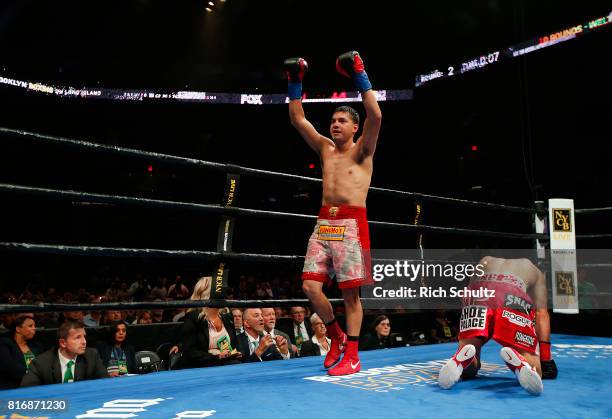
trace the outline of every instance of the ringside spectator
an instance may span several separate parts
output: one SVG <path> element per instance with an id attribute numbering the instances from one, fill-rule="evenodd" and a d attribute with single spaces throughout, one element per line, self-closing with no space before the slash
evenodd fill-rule
<path id="1" fill-rule="evenodd" d="M 32 341 L 36 333 L 36 325 L 32 313 L 18 314 L 10 326 L 11 335 L 0 339 L 0 389 L 14 388 L 19 387 L 20 383 L 30 366 L 32 361 L 42 352 L 41 346 Z"/>
<path id="2" fill-rule="evenodd" d="M 391 336 L 391 326 L 389 318 L 385 315 L 379 315 L 374 320 L 369 332 L 363 338 L 361 342 L 360 349 L 365 350 L 383 349 L 392 347 Z"/>
<path id="3" fill-rule="evenodd" d="M 36 357 L 32 362 L 28 371 L 23 378 L 21 383 L 22 387 L 46 384 L 63 383 L 109 377 L 97 350 L 86 347 L 86 335 L 84 324 L 77 321 L 67 320 L 59 326 L 57 333 L 57 346 Z"/>
<path id="4" fill-rule="evenodd" d="M 283 332 L 275 328 L 276 324 L 276 315 L 273 308 L 261 308 L 262 316 L 264 320 L 264 333 L 270 335 L 274 339 L 274 343 L 285 360 L 296 356 L 295 352 L 297 348 L 293 347 L 290 342 L 289 336 Z M 287 344 L 288 351 L 284 353 L 285 344 Z"/>
<path id="5" fill-rule="evenodd" d="M 331 341 L 326 335 L 327 330 L 325 324 L 315 312 L 310 318 L 310 322 L 314 331 L 314 335 L 310 340 L 303 343 L 300 354 L 301 357 L 312 356 L 325 356 L 330 349 Z"/>
<path id="6" fill-rule="evenodd" d="M 264 321 L 261 309 L 257 308 L 246 308 L 243 313 L 243 325 L 246 332 L 238 335 L 238 349 L 243 355 L 243 362 L 256 362 L 276 360 L 280 360 L 284 358 L 276 347 L 274 339 L 269 335 L 264 335 Z M 285 345 L 281 350 L 285 353 L 289 352 L 285 341 Z"/>
<path id="7" fill-rule="evenodd" d="M 236 350 L 237 340 L 231 315 L 221 315 L 218 308 L 207 307 L 199 309 L 190 309 L 185 316 L 185 320 L 181 326 L 180 333 L 180 345 L 183 351 L 183 356 L 180 364 L 180 368 L 195 367 L 205 367 L 240 363 L 241 354 Z M 212 277 L 203 277 L 196 283 L 191 300 L 208 300 L 210 297 Z"/>
<path id="8" fill-rule="evenodd" d="M 135 350 L 127 341 L 127 326 L 125 322 L 121 321 L 113 321 L 108 328 L 107 340 L 98 341 L 96 345 L 101 358 L 110 376 L 115 377 L 136 372 Z"/>

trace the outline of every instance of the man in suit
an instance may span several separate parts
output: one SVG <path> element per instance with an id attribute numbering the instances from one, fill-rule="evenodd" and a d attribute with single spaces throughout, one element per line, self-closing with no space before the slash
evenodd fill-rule
<path id="1" fill-rule="evenodd" d="M 244 332 L 242 318 L 243 320 L 243 314 L 241 309 L 239 308 L 232 308 L 231 311 L 233 317 L 235 333 L 237 334 L 242 333 Z"/>
<path id="2" fill-rule="evenodd" d="M 243 313 L 243 325 L 245 332 L 237 336 L 238 343 L 237 348 L 243 355 L 243 362 L 257 362 L 286 359 L 289 355 L 288 344 L 286 340 L 281 336 L 274 338 L 268 334 L 264 334 L 264 321 L 261 309 L 257 308 L 246 308 Z"/>
<path id="3" fill-rule="evenodd" d="M 21 387 L 44 384 L 66 383 L 85 380 L 110 377 L 97 351 L 86 347 L 86 342 L 84 325 L 81 321 L 67 320 L 58 327 L 58 347 L 50 349 L 33 360 L 27 373 L 22 380 Z"/>
<path id="4" fill-rule="evenodd" d="M 269 334 L 274 340 L 278 337 L 282 337 L 288 344 L 289 351 L 286 358 L 284 353 L 280 352 L 284 359 L 294 358 L 296 349 L 295 346 L 290 344 L 290 339 L 288 335 L 282 331 L 275 328 L 276 324 L 276 314 L 274 308 L 262 308 L 262 316 L 264 320 L 264 328 L 265 334 Z"/>
<path id="5" fill-rule="evenodd" d="M 314 334 L 309 319 L 305 318 L 306 310 L 304 307 L 296 306 L 290 308 L 290 315 L 293 320 L 289 330 L 286 331 L 290 338 L 291 343 L 297 347 L 297 352 L 299 353 L 303 343 L 310 340 Z"/>

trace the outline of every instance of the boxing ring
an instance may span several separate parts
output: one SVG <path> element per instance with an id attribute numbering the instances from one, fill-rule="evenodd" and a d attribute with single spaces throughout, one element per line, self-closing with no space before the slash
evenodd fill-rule
<path id="1" fill-rule="evenodd" d="M 612 380 L 609 369 L 612 358 L 612 339 L 563 335 L 554 335 L 553 354 L 560 371 L 557 380 L 546 380 L 544 393 L 539 397 L 531 397 L 517 384 L 516 379 L 499 358 L 499 345 L 492 343 L 484 347 L 482 354 L 483 366 L 477 379 L 458 383 L 452 390 L 442 390 L 437 385 L 437 373 L 441 365 L 455 351 L 455 344 L 429 345 L 361 352 L 363 368 L 361 373 L 344 377 L 328 377 L 322 367 L 320 357 L 187 370 L 158 372 L 145 375 L 19 389 L 0 392 L 0 399 L 62 399 L 68 402 L 68 410 L 61 412 L 38 412 L 29 416 L 56 418 L 168 418 L 235 417 L 268 418 L 279 414 L 309 416 L 317 413 L 330 417 L 344 417 L 349 416 L 375 418 L 404 417 L 498 417 L 553 418 L 611 417 L 612 401 L 609 396 Z M 9 416 L 6 410 L 0 413 Z"/>
<path id="2" fill-rule="evenodd" d="M 362 372 L 353 376 L 329 377 L 323 369 L 321 357 L 313 357 L 284 361 L 176 371 L 163 371 L 144 375 L 1 391 L 2 407 L 0 418 L 7 417 L 89 418 L 98 417 L 186 418 L 207 417 L 269 417 L 276 414 L 310 415 L 318 413 L 330 417 L 353 415 L 360 417 L 429 417 L 442 415 L 488 417 L 612 417 L 612 402 L 606 392 L 612 385 L 608 370 L 612 353 L 612 339 L 557 335 L 553 339 L 553 356 L 560 371 L 558 379 L 544 381 L 544 394 L 537 398 L 527 395 L 499 358 L 499 346 L 492 342 L 484 347 L 480 378 L 459 384 L 447 391 L 437 387 L 437 371 L 455 351 L 455 344 L 430 345 L 362 352 Z M 319 179 L 142 151 L 1 128 L 1 134 L 89 151 L 124 155 L 169 163 L 194 166 L 228 173 L 224 200 L 221 205 L 170 201 L 45 188 L 28 185 L 0 184 L 0 190 L 18 195 L 31 195 L 64 199 L 196 211 L 221 216 L 217 250 L 179 250 L 81 246 L 41 243 L 0 242 L 0 251 L 76 256 L 156 258 L 185 258 L 215 262 L 218 282 L 227 285 L 227 267 L 235 261 L 256 262 L 302 263 L 302 255 L 276 255 L 234 252 L 231 247 L 235 220 L 237 216 L 315 220 L 314 215 L 285 213 L 234 206 L 239 175 L 249 175 L 295 182 L 320 183 Z M 412 224 L 370 220 L 371 227 L 423 233 L 462 235 L 519 240 L 529 243 L 547 239 L 547 234 L 506 232 L 425 225 L 416 217 Z M 152 302 L 80 304 L 82 310 L 104 309 L 200 307 L 204 306 L 255 307 L 308 303 L 303 300 L 277 301 L 227 301 L 215 294 L 208 303 L 189 301 L 174 303 Z M 416 202 L 418 215 L 421 201 L 425 200 L 536 216 L 538 209 L 472 201 L 371 187 L 372 192 L 403 197 Z M 19 399 L 53 399 L 67 401 L 66 411 L 8 411 L 6 402 Z M 75 304 L 1 305 L 0 312 L 65 311 L 75 309 Z M 576 236 L 583 239 L 611 237 L 608 233 Z"/>

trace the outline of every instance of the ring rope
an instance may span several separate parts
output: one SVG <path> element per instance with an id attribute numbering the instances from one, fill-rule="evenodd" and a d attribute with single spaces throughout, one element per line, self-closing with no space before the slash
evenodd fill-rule
<path id="1" fill-rule="evenodd" d="M 252 253 L 226 252 L 186 250 L 153 249 L 133 248 L 115 248 L 95 246 L 83 246 L 61 245 L 27 243 L 9 242 L 0 242 L 0 248 L 7 250 L 13 250 L 59 254 L 66 254 L 96 256 L 147 257 L 182 257 L 206 260 L 213 260 L 219 258 L 230 260 L 251 261 L 275 261 L 280 260 L 290 262 L 302 262 L 306 256 L 299 255 L 258 254 Z M 427 263 L 464 264 L 473 264 L 478 262 L 474 260 L 452 260 L 426 259 Z M 381 258 L 373 257 L 372 262 L 396 262 L 398 258 Z M 401 260 L 413 263 L 420 263 L 425 260 L 418 258 L 406 258 Z"/>
<path id="2" fill-rule="evenodd" d="M 171 301 L 129 302 L 117 302 L 97 303 L 93 304 L 87 303 L 72 304 L 68 303 L 43 303 L 19 305 L 20 304 L 0 304 L 0 313 L 31 312 L 89 311 L 112 310 L 155 309 L 202 308 L 204 307 L 219 308 L 229 307 L 243 308 L 281 306 L 286 307 L 298 305 L 310 305 L 309 300 L 305 299 L 263 300 L 233 300 L 218 299 L 214 300 L 193 300 Z M 330 303 L 335 305 L 343 303 L 343 299 L 329 299 Z"/>
<path id="3" fill-rule="evenodd" d="M 576 235 L 576 239 L 591 239 L 608 238 L 612 238 L 612 233 L 605 233 L 601 234 L 588 234 Z"/>
<path id="4" fill-rule="evenodd" d="M 251 168 L 237 165 L 213 162 L 159 153 L 102 144 L 40 134 L 26 131 L 0 127 L 0 133 L 24 136 L 32 139 L 46 141 L 96 151 L 103 151 L 117 154 L 144 157 L 158 161 L 176 163 L 184 165 L 193 165 L 209 169 L 240 174 L 246 174 L 259 177 L 318 184 L 322 183 L 321 179 Z M 536 209 L 530 208 L 476 201 L 411 192 L 385 188 L 369 187 L 370 191 L 393 196 L 403 196 L 416 199 L 421 199 L 430 201 L 508 211 L 533 214 Z"/>
<path id="5" fill-rule="evenodd" d="M 579 214 L 589 214 L 605 212 L 612 212 L 612 207 L 604 207 L 600 208 L 596 208 L 580 209 L 575 209 L 574 213 Z"/>
<path id="6" fill-rule="evenodd" d="M 186 250 L 152 249 L 140 248 L 126 248 L 112 247 L 90 246 L 57 245 L 30 243 L 8 242 L 0 242 L 0 248 L 7 250 L 12 250 L 60 254 L 86 255 L 116 257 L 179 257 L 206 260 L 214 260 L 220 258 L 227 260 L 262 261 L 273 261 L 277 260 L 294 261 L 302 261 L 305 256 L 245 253 Z"/>
<path id="7" fill-rule="evenodd" d="M 226 207 L 215 204 L 201 204 L 133 197 L 81 192 L 77 191 L 42 188 L 0 183 L 0 190 L 15 192 L 40 194 L 50 196 L 108 203 L 131 203 L 168 208 L 179 208 L 231 215 L 249 215 L 279 217 L 289 217 L 307 219 L 316 219 L 317 217 L 313 215 L 278 212 L 237 207 Z M 418 225 L 377 221 L 369 221 L 370 225 L 382 227 L 390 227 L 419 232 L 430 232 L 452 234 L 462 234 L 476 236 L 519 239 L 547 239 L 548 235 L 540 233 L 522 233 L 500 232 L 486 230 L 468 229 L 449 227 Z"/>
<path id="8" fill-rule="evenodd" d="M 310 306 L 310 301 L 306 299 L 236 300 L 214 299 L 216 300 L 197 300 L 133 302 L 112 302 L 91 304 L 87 303 L 56 303 L 18 304 L 0 304 L 0 314 L 11 313 L 50 312 L 83 311 L 127 310 L 158 309 L 201 308 L 209 307 L 214 308 L 243 308 L 266 307 Z M 588 292 L 580 295 L 587 296 L 611 296 L 612 292 Z M 337 298 L 328 300 L 333 305 L 339 305 L 344 303 L 343 299 Z M 360 300 L 367 302 L 379 302 L 380 299 L 367 297 Z M 415 308 L 420 300 L 425 302 L 428 298 L 414 298 Z M 392 302 L 396 299 L 387 299 Z M 397 299 L 399 301 L 405 302 L 405 300 Z"/>
<path id="9" fill-rule="evenodd" d="M 194 210 L 218 214 L 237 215 L 247 215 L 266 216 L 311 219 L 316 219 L 318 216 L 307 214 L 300 214 L 235 207 L 228 207 L 216 204 L 203 204 L 197 203 L 162 200 L 127 196 L 111 195 L 92 193 L 70 190 L 61 190 L 0 183 L 0 190 L 19 193 L 26 193 L 81 200 L 98 203 L 123 203 L 145 205 L 154 207 L 182 209 Z"/>

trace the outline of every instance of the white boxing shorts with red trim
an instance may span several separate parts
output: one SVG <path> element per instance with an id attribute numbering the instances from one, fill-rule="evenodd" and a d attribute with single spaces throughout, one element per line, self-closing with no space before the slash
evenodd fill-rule
<path id="1" fill-rule="evenodd" d="M 535 354 L 539 354 L 539 346 L 535 328 L 535 309 L 530 297 L 523 289 L 508 282 L 486 280 L 476 281 L 470 284 L 469 288 L 476 289 L 483 287 L 489 290 L 495 290 L 495 297 L 480 299 L 474 299 L 464 302 L 461 315 L 459 340 L 479 337 L 484 339 L 484 344 L 491 338 L 503 345 Z M 519 278 L 510 274 L 511 279 Z"/>
<path id="2" fill-rule="evenodd" d="M 322 282 L 328 282 L 335 276 L 339 289 L 353 288 L 372 284 L 369 231 L 366 208 L 354 206 L 322 206 L 314 230 L 309 240 L 302 276 L 302 280 L 312 280 Z"/>

